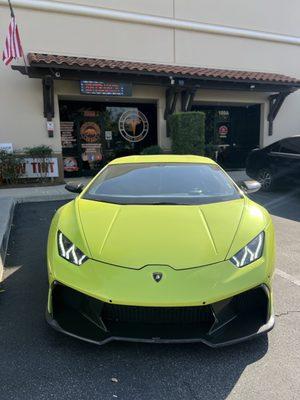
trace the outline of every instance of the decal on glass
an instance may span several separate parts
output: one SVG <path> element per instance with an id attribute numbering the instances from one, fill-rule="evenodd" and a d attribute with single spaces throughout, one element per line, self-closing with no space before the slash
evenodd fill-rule
<path id="1" fill-rule="evenodd" d="M 119 131 L 124 139 L 130 142 L 139 142 L 143 140 L 147 136 L 149 129 L 149 124 L 148 120 L 144 114 L 140 111 L 135 111 L 130 110 L 123 113 L 119 120 Z"/>

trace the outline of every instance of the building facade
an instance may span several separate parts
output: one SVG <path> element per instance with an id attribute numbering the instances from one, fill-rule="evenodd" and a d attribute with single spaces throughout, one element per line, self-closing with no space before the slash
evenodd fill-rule
<path id="1" fill-rule="evenodd" d="M 254 0 L 250 2 L 207 0 L 77 0 L 55 1 L 15 0 L 13 4 L 27 61 L 27 67 L 20 61 L 13 63 L 13 69 L 0 64 L 0 90 L 0 143 L 11 143 L 14 150 L 20 151 L 25 147 L 44 144 L 52 147 L 58 159 L 60 176 L 91 174 L 112 157 L 139 152 L 150 146 L 158 145 L 165 151 L 170 151 L 171 143 L 166 121 L 169 115 L 176 111 L 203 111 L 206 116 L 206 145 L 217 146 L 219 156 L 226 168 L 242 167 L 247 153 L 254 147 L 267 145 L 283 137 L 299 134 L 300 120 L 300 26 L 298 22 L 300 3 L 296 0 L 289 0 L 289 7 L 281 0 Z M 7 2 L 0 0 L 0 39 L 4 42 L 9 21 Z"/>

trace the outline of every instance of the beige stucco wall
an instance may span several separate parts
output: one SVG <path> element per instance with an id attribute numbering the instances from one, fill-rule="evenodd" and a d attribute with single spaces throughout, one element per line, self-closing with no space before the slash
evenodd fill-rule
<path id="1" fill-rule="evenodd" d="M 175 0 L 175 16 L 178 18 L 202 22 L 247 28 L 261 31 L 296 35 L 300 35 L 299 14 L 299 0 L 290 0 L 286 1 L 280 0 L 253 0 L 249 1 L 235 0 Z"/>
<path id="2" fill-rule="evenodd" d="M 118 21 L 107 18 L 99 18 L 26 9 L 16 7 L 15 9 L 25 52 L 33 51 L 60 54 L 125 60 L 154 62 L 282 73 L 300 78 L 300 45 L 222 35 L 204 33 L 194 30 L 176 29 L 142 23 L 133 23 Z M 247 2 L 236 0 L 219 1 L 215 0 L 64 0 L 69 4 L 86 5 L 150 16 L 189 21 L 288 35 L 300 36 L 300 26 L 298 22 L 300 11 L 300 2 L 296 0 L 289 0 L 288 5 L 282 0 L 254 0 Z M 55 87 L 56 109 L 54 138 L 48 138 L 44 119 L 42 113 L 43 109 L 41 84 L 39 80 L 29 79 L 0 64 L 0 142 L 13 142 L 15 148 L 44 143 L 52 146 L 55 151 L 60 151 L 58 100 L 59 96 L 79 96 L 78 89 L 75 83 L 56 82 Z M 234 92 L 198 91 L 196 101 L 209 102 L 258 103 L 262 105 L 261 145 L 266 145 L 282 137 L 299 133 L 300 121 L 300 92 L 288 97 L 274 123 L 274 136 L 268 137 L 267 130 L 268 94 L 251 92 L 240 93 Z M 165 123 L 163 119 L 164 101 L 164 90 L 154 87 L 134 87 L 133 98 L 150 99 L 158 102 L 158 121 L 159 143 L 166 148 L 170 147 L 170 142 L 165 133 Z M 4 41 L 9 21 L 8 9 L 0 0 L 0 42 Z M 56 0 L 51 3 L 62 3 Z"/>
<path id="3" fill-rule="evenodd" d="M 91 6 L 102 7 L 113 10 L 119 10 L 137 13 L 147 14 L 160 16 L 171 17 L 173 16 L 173 0 L 64 0 L 64 3 L 68 3 L 75 4 Z M 54 0 L 59 3 L 60 1 Z"/>
<path id="4" fill-rule="evenodd" d="M 27 146 L 44 144 L 52 146 L 55 151 L 61 151 L 60 140 L 57 136 L 52 139 L 48 138 L 45 121 L 43 115 L 43 109 L 42 86 L 41 81 L 30 79 L 3 67 L 1 62 L 0 74 L 0 143 L 13 143 L 15 149 L 21 149 Z"/>

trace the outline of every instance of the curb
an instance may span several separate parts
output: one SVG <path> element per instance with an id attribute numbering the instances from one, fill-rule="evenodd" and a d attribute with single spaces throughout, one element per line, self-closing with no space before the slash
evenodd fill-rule
<path id="1" fill-rule="evenodd" d="M 22 203 L 41 202 L 54 201 L 73 200 L 76 196 L 76 194 L 70 194 L 72 193 L 68 194 L 59 194 L 35 196 L 27 197 L 23 197 L 15 198 L 15 203 L 17 204 Z M 1 203 L 1 198 L 0 201 Z"/>
<path id="2" fill-rule="evenodd" d="M 13 218 L 15 205 L 16 203 L 15 199 L 11 197 L 0 199 L 0 283 L 2 282 L 4 267 L 5 260 L 10 232 Z"/>
<path id="3" fill-rule="evenodd" d="M 0 285 L 3 279 L 3 276 L 5 261 L 7 250 L 10 232 L 14 214 L 15 205 L 21 203 L 34 202 L 38 202 L 72 200 L 77 196 L 74 194 L 69 194 L 59 194 L 35 196 L 27 197 L 6 197 L 0 198 Z"/>

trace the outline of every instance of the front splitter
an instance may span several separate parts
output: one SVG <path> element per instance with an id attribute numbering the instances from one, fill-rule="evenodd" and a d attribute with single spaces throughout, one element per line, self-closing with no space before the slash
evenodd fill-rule
<path id="1" fill-rule="evenodd" d="M 233 345 L 238 343 L 257 338 L 273 329 L 275 322 L 275 316 L 273 312 L 266 324 L 262 325 L 258 331 L 252 334 L 240 337 L 234 339 L 217 341 L 209 340 L 206 338 L 173 339 L 151 338 L 153 339 L 122 337 L 114 336 L 110 336 L 102 340 L 98 341 L 90 339 L 77 335 L 62 328 L 55 319 L 51 316 L 46 309 L 46 320 L 51 327 L 57 331 L 80 340 L 93 344 L 99 345 L 103 345 L 113 341 L 137 342 L 146 343 L 166 344 L 187 343 L 202 343 L 212 348 L 216 348 Z"/>

